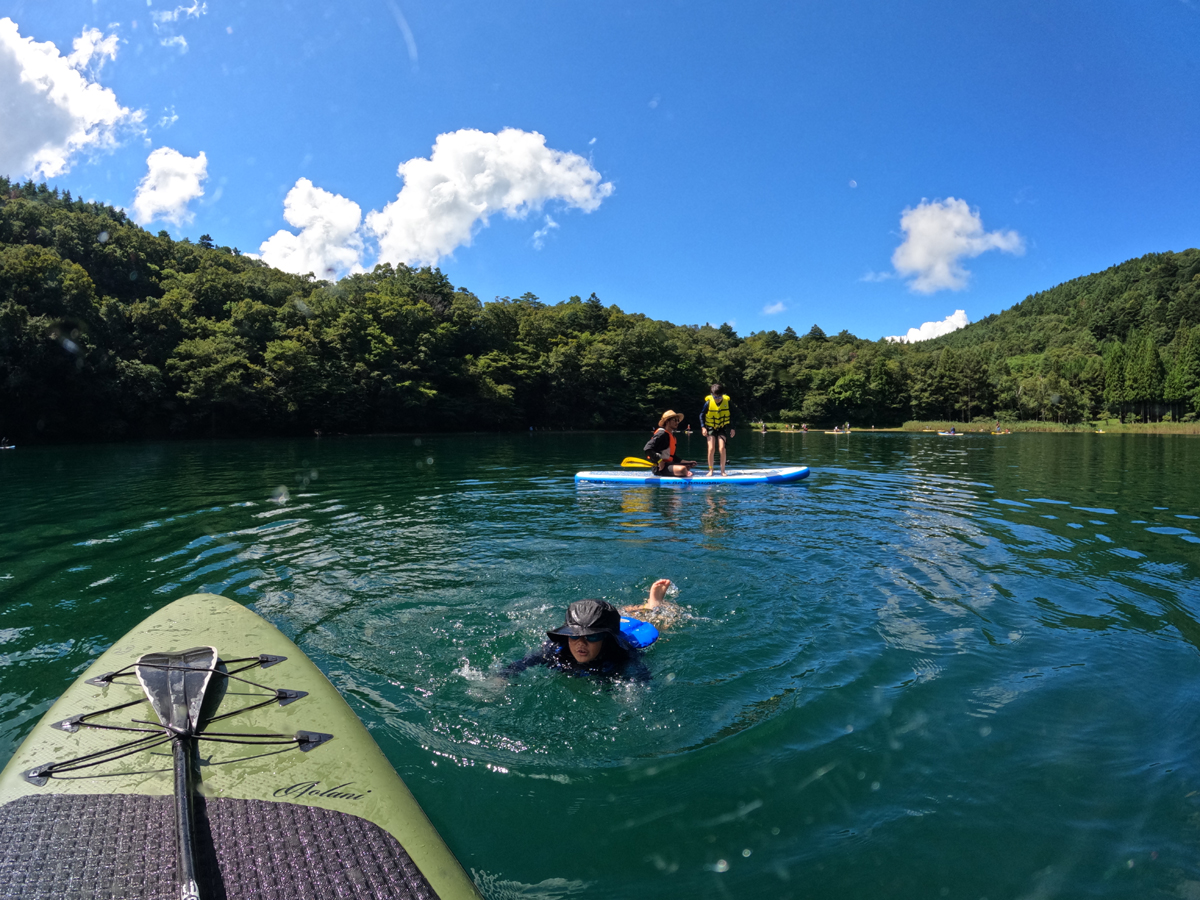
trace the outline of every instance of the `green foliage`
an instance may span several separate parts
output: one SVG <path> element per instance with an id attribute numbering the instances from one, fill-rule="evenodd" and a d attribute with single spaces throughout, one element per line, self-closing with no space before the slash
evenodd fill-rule
<path id="1" fill-rule="evenodd" d="M 41 185 L 0 182 L 0 431 L 13 439 L 81 439 L 185 434 L 249 434 L 525 428 L 529 426 L 647 429 L 667 406 L 693 417 L 711 381 L 721 381 L 734 400 L 734 419 L 892 426 L 914 417 L 964 422 L 988 418 L 1070 423 L 1107 411 L 1123 416 L 1190 418 L 1200 411 L 1200 250 L 1150 255 L 1053 288 L 948 336 L 914 345 L 864 341 L 845 331 L 829 337 L 817 324 L 801 337 L 790 328 L 739 336 L 730 325 L 677 325 L 605 305 L 594 295 L 549 305 L 531 294 L 484 303 L 436 269 L 386 265 L 332 283 L 283 273 L 203 236 L 195 243 L 145 232 L 117 210 Z"/>

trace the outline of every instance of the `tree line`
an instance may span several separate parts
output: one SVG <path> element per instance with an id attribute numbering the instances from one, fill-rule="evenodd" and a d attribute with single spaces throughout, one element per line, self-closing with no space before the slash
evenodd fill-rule
<path id="1" fill-rule="evenodd" d="M 726 384 L 739 419 L 890 426 L 912 419 L 1037 419 L 1073 422 L 1109 413 L 1133 420 L 1192 419 L 1200 412 L 1200 250 L 1152 254 L 1053 288 L 948 336 L 914 345 L 864 340 L 844 331 L 829 337 L 817 325 L 801 336 L 790 328 L 739 336 L 730 326 L 678 325 L 604 305 L 594 294 L 548 305 L 532 294 L 484 302 L 436 269 L 386 265 L 333 282 L 285 273 L 203 236 L 195 243 L 140 229 L 119 209 L 74 198 L 66 191 L 0 178 L 0 434 L 22 441 L 225 435 L 551 428 L 643 429 L 668 407 L 692 412 L 714 379 Z"/>

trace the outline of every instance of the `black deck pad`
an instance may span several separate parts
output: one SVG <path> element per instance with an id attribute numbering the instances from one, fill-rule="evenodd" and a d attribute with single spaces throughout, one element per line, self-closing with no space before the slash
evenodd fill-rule
<path id="1" fill-rule="evenodd" d="M 437 900 L 436 894 L 401 845 L 387 832 L 365 819 L 320 808 L 255 800 L 197 800 L 198 867 L 203 896 L 212 900 L 346 900 Z M 107 900 L 177 900 L 175 829 L 172 798 L 137 795 L 52 795 L 24 797 L 0 807 L 0 898 L 93 898 Z"/>

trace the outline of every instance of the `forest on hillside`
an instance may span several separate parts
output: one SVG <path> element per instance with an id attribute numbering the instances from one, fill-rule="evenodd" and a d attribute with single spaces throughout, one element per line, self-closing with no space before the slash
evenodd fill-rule
<path id="1" fill-rule="evenodd" d="M 1193 421 L 1200 412 L 1200 250 L 1154 253 L 1051 288 L 945 337 L 917 344 L 862 340 L 845 331 L 829 337 L 816 324 L 806 333 L 763 331 L 741 337 L 730 326 L 678 325 L 604 305 L 595 295 L 549 304 L 530 294 L 484 302 L 436 269 L 386 265 L 334 282 L 284 273 L 203 235 L 196 243 L 142 230 L 119 209 L 73 198 L 67 191 L 0 178 L 0 434 L 19 442 L 180 436 L 443 431 L 529 428 L 644 429 L 668 406 L 692 415 L 712 380 L 722 381 L 734 401 L 735 421 L 840 422 L 883 427 L 913 419 L 1077 422 L 1109 414 L 1136 421 Z"/>

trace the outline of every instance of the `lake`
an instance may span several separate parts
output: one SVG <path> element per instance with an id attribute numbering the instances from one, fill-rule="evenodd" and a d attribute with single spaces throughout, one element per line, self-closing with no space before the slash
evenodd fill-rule
<path id="1" fill-rule="evenodd" d="M 342 691 L 486 896 L 495 898 L 1112 898 L 1200 895 L 1200 437 L 1110 435 L 740 434 L 731 442 L 731 466 L 808 464 L 813 474 L 800 484 L 669 488 L 574 484 L 571 475 L 638 453 L 647 434 L 409 436 L 17 448 L 0 455 L 0 754 L 2 762 L 87 663 L 153 610 L 189 592 L 216 591 L 248 605 L 293 638 Z M 605 685 L 533 669 L 504 683 L 493 672 L 536 646 L 573 599 L 639 602 L 658 576 L 675 581 L 682 613 L 647 654 L 651 682 Z M 680 438 L 686 454 L 703 456 L 703 440 Z"/>

